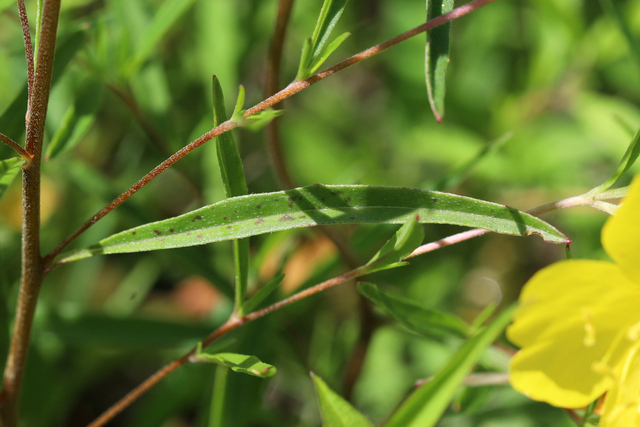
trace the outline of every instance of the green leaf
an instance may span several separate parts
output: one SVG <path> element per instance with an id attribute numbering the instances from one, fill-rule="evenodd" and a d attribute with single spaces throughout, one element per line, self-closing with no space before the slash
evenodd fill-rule
<path id="1" fill-rule="evenodd" d="M 271 193 L 263 193 L 231 198 L 170 219 L 147 224 L 115 234 L 89 247 L 62 256 L 61 261 L 68 262 L 101 254 L 128 253 L 198 245 L 212 242 L 229 240 L 295 228 L 332 224 L 379 223 L 395 224 L 404 223 L 417 216 L 420 223 L 449 224 L 482 228 L 499 233 L 522 236 L 536 234 L 550 242 L 567 244 L 567 238 L 555 228 L 540 219 L 518 210 L 502 205 L 452 194 L 408 188 L 355 185 L 345 186 L 338 185 L 326 186 L 317 184 L 311 186 Z"/>
<path id="2" fill-rule="evenodd" d="M 418 222 L 416 218 L 411 218 L 408 222 L 401 227 L 392 238 L 388 240 L 385 244 L 372 258 L 366 265 L 371 268 L 367 271 L 370 273 L 404 265 L 401 261 L 421 244 L 424 238 L 424 234 L 422 226 Z"/>
<path id="3" fill-rule="evenodd" d="M 245 118 L 244 114 L 246 110 L 242 109 L 245 98 L 244 86 L 240 85 L 235 108 L 231 118 L 232 121 L 236 123 L 241 127 L 247 128 L 253 131 L 258 131 L 278 116 L 284 114 L 285 110 L 276 110 L 269 108 Z"/>
<path id="4" fill-rule="evenodd" d="M 13 181 L 17 175 L 20 170 L 20 167 L 23 161 L 21 158 L 13 158 L 1 161 L 0 162 L 0 200 L 9 186 Z"/>
<path id="5" fill-rule="evenodd" d="M 318 376 L 311 372 L 311 376 L 314 382 L 319 401 L 324 426 L 331 427 L 373 427 L 373 425 L 365 416 L 352 406 L 345 400 L 328 387 L 328 385 Z"/>
<path id="6" fill-rule="evenodd" d="M 440 310 L 420 306 L 413 301 L 381 290 L 376 285 L 369 283 L 363 283 L 358 286 L 358 291 L 364 296 L 371 301 L 381 310 L 391 316 L 396 320 L 409 329 L 426 336 L 449 336 L 453 334 L 460 337 L 467 337 L 469 334 L 469 326 L 458 317 Z"/>
<path id="7" fill-rule="evenodd" d="M 194 361 L 216 363 L 231 368 L 234 372 L 242 373 L 261 378 L 267 378 L 273 376 L 276 372 L 276 368 L 273 366 L 262 362 L 255 356 L 232 353 L 224 353 L 210 354 L 202 352 L 200 348 L 192 359 Z"/>
<path id="8" fill-rule="evenodd" d="M 216 147 L 219 165 L 226 196 L 231 197 L 246 195 L 248 192 L 241 159 L 231 132 L 226 132 L 216 137 Z M 244 301 L 247 286 L 249 257 L 249 239 L 238 239 L 233 242 L 234 259 L 236 278 L 235 301 L 235 307 L 238 315 L 242 315 L 242 305 Z M 218 78 L 213 75 L 213 99 L 214 127 L 227 120 L 222 89 Z M 244 101 L 244 91 L 241 85 L 236 109 L 241 109 Z"/>
<path id="9" fill-rule="evenodd" d="M 433 114 L 438 122 L 442 122 L 444 114 L 444 101 L 446 88 L 445 84 L 446 70 L 450 61 L 449 52 L 450 22 L 426 32 L 425 64 L 426 83 L 429 101 Z M 426 0 L 427 21 L 452 11 L 454 7 L 454 0 Z"/>
<path id="10" fill-rule="evenodd" d="M 285 276 L 284 274 L 279 274 L 263 286 L 262 286 L 258 292 L 246 301 L 244 302 L 243 307 L 243 313 L 250 313 L 256 308 L 270 295 L 276 290 L 283 280 Z"/>
<path id="11" fill-rule="evenodd" d="M 104 90 L 104 85 L 96 81 L 92 81 L 81 85 L 77 92 L 78 94 L 74 104 L 69 107 L 65 113 L 62 124 L 55 133 L 51 141 L 46 150 L 45 159 L 50 160 L 62 153 L 74 148 L 91 127 L 95 120 L 97 110 L 100 104 Z"/>
<path id="12" fill-rule="evenodd" d="M 637 159 L 640 154 L 640 127 L 638 127 L 626 151 L 614 172 L 609 179 L 599 186 L 589 191 L 587 194 L 592 195 L 604 192 L 616 183 L 629 169 Z"/>
<path id="13" fill-rule="evenodd" d="M 492 323 L 467 341 L 449 360 L 430 381 L 420 387 L 409 396 L 396 411 L 385 425 L 385 427 L 430 427 L 436 424 L 450 403 L 466 376 L 487 348 L 495 341 L 510 322 L 515 306 L 511 306 L 500 314 Z"/>
<path id="14" fill-rule="evenodd" d="M 157 47 L 159 42 L 176 22 L 180 18 L 184 15 L 194 2 L 194 0 L 166 0 L 155 13 L 152 21 L 143 33 L 143 37 L 134 53 L 133 59 L 126 62 L 123 72 L 126 78 L 136 74 L 140 67 L 149 57 Z"/>
<path id="15" fill-rule="evenodd" d="M 334 28 L 343 12 L 348 0 L 324 0 L 312 37 L 304 42 L 296 80 L 297 81 L 303 80 L 314 74 L 316 70 L 320 67 L 332 52 L 336 50 L 349 34 L 345 33 L 340 36 L 326 48 L 325 47 Z"/>

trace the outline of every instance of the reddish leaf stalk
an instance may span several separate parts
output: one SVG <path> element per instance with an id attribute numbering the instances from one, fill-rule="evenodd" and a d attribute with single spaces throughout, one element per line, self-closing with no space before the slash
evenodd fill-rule
<path id="1" fill-rule="evenodd" d="M 307 88 L 313 84 L 341 70 L 373 56 L 416 35 L 463 16 L 496 0 L 475 0 L 448 13 L 440 16 L 430 21 L 389 40 L 365 50 L 332 67 L 318 73 L 305 80 L 293 83 L 274 95 L 266 99 L 247 110 L 243 116 L 248 117 L 269 108 Z M 229 131 L 238 126 L 235 122 L 227 121 L 203 135 L 180 150 L 151 171 L 141 179 L 132 187 L 126 191 L 86 222 L 62 242 L 50 253 L 44 259 L 44 265 L 48 267 L 60 252 L 80 235 L 103 217 L 114 209 L 167 168 L 175 163 L 196 148 L 223 133 Z M 52 269 L 48 268 L 47 272 Z"/>
<path id="2" fill-rule="evenodd" d="M 45 0 L 43 7 L 42 22 L 38 48 L 40 57 L 34 76 L 27 117 L 25 150 L 32 156 L 31 162 L 23 165 L 22 216 L 22 273 L 12 338 L 4 375 L 3 389 L 0 395 L 0 420 L 4 427 L 17 426 L 19 410 L 19 394 L 28 351 L 30 336 L 37 300 L 43 277 L 42 261 L 40 253 L 40 170 L 43 139 L 49 96 L 60 5 L 60 0 Z M 26 16 L 21 8 L 21 19 L 27 27 Z"/>
<path id="3" fill-rule="evenodd" d="M 18 0 L 18 5 L 19 13 L 23 35 L 23 39 L 24 43 L 28 77 L 28 105 L 26 119 L 28 121 L 32 95 L 34 86 L 34 78 L 35 73 L 34 66 L 34 54 L 27 15 L 26 9 L 24 4 L 24 0 Z"/>

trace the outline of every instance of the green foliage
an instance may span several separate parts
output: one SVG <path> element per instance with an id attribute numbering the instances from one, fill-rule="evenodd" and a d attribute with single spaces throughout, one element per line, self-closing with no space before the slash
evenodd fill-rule
<path id="1" fill-rule="evenodd" d="M 445 80 L 447 67 L 450 61 L 449 52 L 450 47 L 449 38 L 451 25 L 448 23 L 426 32 L 425 65 L 426 85 L 429 102 L 436 121 L 442 122 L 444 114 L 444 104 L 446 88 L 446 84 Z M 452 11 L 454 8 L 454 0 L 426 0 L 427 21 Z"/>
<path id="2" fill-rule="evenodd" d="M 261 362 L 257 357 L 239 354 L 229 353 L 222 353 L 210 354 L 199 351 L 193 356 L 193 360 L 197 362 L 207 362 L 219 364 L 227 367 L 231 369 L 235 372 L 242 373 L 260 378 L 268 378 L 276 374 L 276 369 L 274 366 Z"/>
<path id="3" fill-rule="evenodd" d="M 222 92 L 229 96 L 242 83 L 231 119 L 239 128 L 201 146 L 156 178 L 79 237 L 57 260 L 67 262 L 46 273 L 32 329 L 20 420 L 27 426 L 85 425 L 164 364 L 181 357 L 229 319 L 255 312 L 343 275 L 356 265 L 373 274 L 357 288 L 349 284 L 283 306 L 262 319 L 248 320 L 208 348 L 216 364 L 188 364 L 170 375 L 113 422 L 122 425 L 316 426 L 330 421 L 382 425 L 502 425 L 519 427 L 574 425 L 564 411 L 527 400 L 508 386 L 482 388 L 456 396 L 474 364 L 482 372 L 506 372 L 508 354 L 490 345 L 509 318 L 506 309 L 515 300 L 521 286 L 539 267 L 565 257 L 563 245 L 547 245 L 540 239 L 502 236 L 540 234 L 548 241 L 563 243 L 570 237 L 574 258 L 601 258 L 600 231 L 606 215 L 591 209 L 567 210 L 538 219 L 523 213 L 527 209 L 597 188 L 596 201 L 624 195 L 623 187 L 639 169 L 637 131 L 630 139 L 629 130 L 640 123 L 640 81 L 637 60 L 640 5 L 632 0 L 498 2 L 429 33 L 430 52 L 423 56 L 425 40 L 422 34 L 328 78 L 283 102 L 287 113 L 278 119 L 275 133 L 288 172 L 300 188 L 282 192 L 269 159 L 273 157 L 270 126 L 283 110 L 267 110 L 244 118 L 251 105 L 261 101 L 279 2 L 139 0 L 63 1 L 44 142 L 40 254 L 43 256 L 162 161 L 212 129 L 211 110 L 218 125 L 229 117 Z M 279 81 L 303 80 L 329 64 L 329 57 L 339 46 L 345 58 L 424 23 L 424 2 L 315 1 L 313 4 L 296 3 L 287 27 Z M 0 357 L 6 358 L 20 280 L 20 161 L 9 147 L 0 144 Z M 0 131 L 24 146 L 27 85 L 25 59 L 15 1 L 0 1 Z M 406 264 L 402 259 L 421 243 L 437 242 L 462 230 L 457 226 L 482 227 L 498 232 L 452 245 L 450 240 Z M 430 101 L 447 120 L 440 124 L 424 114 Z M 451 1 L 431 0 L 432 16 L 448 11 Z M 26 2 L 35 43 L 37 2 Z M 326 226 L 338 239 L 343 255 L 316 225 Z M 228 369 L 276 375 L 265 380 Z M 432 93 L 425 95 L 425 66 Z M 433 379 L 410 393 L 417 380 Z M 98 253 L 131 253 L 127 255 L 89 256 Z"/>

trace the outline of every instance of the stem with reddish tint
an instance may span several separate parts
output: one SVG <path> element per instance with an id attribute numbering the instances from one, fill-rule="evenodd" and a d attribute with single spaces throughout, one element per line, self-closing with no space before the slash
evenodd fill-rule
<path id="1" fill-rule="evenodd" d="M 26 362 L 34 314 L 43 277 L 43 268 L 40 250 L 40 167 L 44 132 L 49 96 L 60 5 L 60 0 L 45 0 L 43 5 L 41 30 L 38 49 L 39 55 L 38 66 L 34 73 L 32 89 L 29 94 L 29 109 L 27 117 L 25 151 L 33 158 L 23 166 L 22 215 L 22 253 L 21 280 L 9 353 L 4 372 L 3 388 L 0 394 L 0 422 L 5 427 L 17 426 L 19 410 L 19 394 Z M 28 26 L 22 3 L 18 2 L 23 26 L 28 34 Z M 25 34 L 25 39 L 28 64 L 30 47 Z"/>

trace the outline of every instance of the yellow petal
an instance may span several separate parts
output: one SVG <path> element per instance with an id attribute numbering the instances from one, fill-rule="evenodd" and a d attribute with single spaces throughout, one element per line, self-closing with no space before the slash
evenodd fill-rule
<path id="1" fill-rule="evenodd" d="M 627 350 L 622 362 L 613 372 L 613 385 L 611 390 L 607 395 L 605 402 L 604 411 L 600 424 L 601 427 L 640 427 L 640 339 L 630 346 L 627 340 L 623 339 L 621 343 L 621 348 L 626 346 Z"/>
<path id="2" fill-rule="evenodd" d="M 633 179 L 628 195 L 624 199 L 614 216 L 609 219 L 603 228 L 602 235 L 602 242 L 605 249 L 608 254 L 621 269 L 634 281 L 640 286 L 640 174 Z"/>
<path id="3" fill-rule="evenodd" d="M 538 272 L 525 286 L 521 295 L 521 308 L 516 312 L 513 323 L 506 332 L 510 340 L 523 348 L 512 360 L 510 368 L 510 378 L 514 388 L 533 398 L 561 407 L 580 407 L 589 404 L 611 386 L 611 377 L 592 368 L 595 363 L 602 360 L 621 330 L 640 321 L 640 311 L 637 307 L 640 296 L 640 287 L 630 281 L 615 264 L 598 261 L 572 260 L 554 264 Z M 620 361 L 621 354 L 616 353 L 610 362 L 613 366 Z"/>

